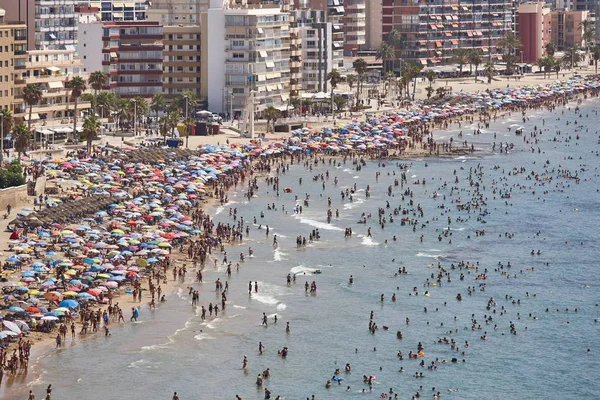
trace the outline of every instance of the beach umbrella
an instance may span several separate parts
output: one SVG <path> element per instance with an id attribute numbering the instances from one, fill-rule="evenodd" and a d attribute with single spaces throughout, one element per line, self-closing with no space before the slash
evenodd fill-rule
<path id="1" fill-rule="evenodd" d="M 60 306 L 58 307 L 63 307 L 71 309 L 76 308 L 80 305 L 79 304 L 77 301 L 68 299 L 61 301 L 58 305 Z"/>
<path id="2" fill-rule="evenodd" d="M 9 330 L 5 330 L 5 331 L 0 332 L 0 337 L 5 338 L 9 336 L 16 336 L 19 334 L 17 333 Z"/>
<path id="3" fill-rule="evenodd" d="M 48 300 L 53 301 L 60 301 L 61 298 L 62 300 L 62 295 L 60 292 L 52 291 L 50 292 L 46 292 L 43 297 Z"/>
<path id="4" fill-rule="evenodd" d="M 17 333 L 15 334 L 20 334 L 21 332 L 20 328 L 13 322 L 4 320 L 3 323 L 6 328 L 12 332 Z"/>
<path id="5" fill-rule="evenodd" d="M 60 319 L 56 316 L 45 316 L 41 318 L 41 320 L 46 321 L 55 321 Z"/>
<path id="6" fill-rule="evenodd" d="M 24 309 L 20 307 L 14 306 L 13 306 L 9 307 L 10 312 L 11 311 L 20 312 L 24 311 Z"/>

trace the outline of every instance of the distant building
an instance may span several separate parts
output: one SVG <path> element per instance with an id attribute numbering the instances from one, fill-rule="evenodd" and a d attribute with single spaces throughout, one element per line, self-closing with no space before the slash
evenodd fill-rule
<path id="1" fill-rule="evenodd" d="M 194 92 L 198 100 L 206 100 L 206 94 L 202 89 L 202 72 L 206 67 L 206 62 L 202 58 L 201 28 L 202 14 L 206 14 L 208 7 L 208 1 L 172 0 L 154 0 L 146 12 L 148 20 L 158 22 L 163 26 L 163 94 L 168 98 L 173 98 L 187 91 Z"/>
<path id="2" fill-rule="evenodd" d="M 79 5 L 97 8 L 99 11 L 99 16 L 102 21 L 142 21 L 146 19 L 146 15 L 145 14 L 148 2 L 147 0 L 75 0 L 74 2 Z M 60 1 L 65 2 L 65 0 Z"/>
<path id="3" fill-rule="evenodd" d="M 555 11 L 550 12 L 550 40 L 556 47 L 557 51 L 563 51 L 571 47 L 580 47 L 585 45 L 583 38 L 583 33 L 580 27 L 581 22 L 589 18 L 589 11 L 584 11 L 553 10 Z"/>
<path id="4" fill-rule="evenodd" d="M 110 89 L 122 97 L 137 97 L 150 98 L 156 93 L 162 93 L 163 61 L 163 28 L 158 22 L 144 21 L 134 21 L 130 22 L 104 22 L 103 36 L 102 61 L 104 72 L 110 75 Z"/>
<path id="5" fill-rule="evenodd" d="M 246 109 L 252 92 L 255 111 L 259 112 L 270 106 L 285 110 L 288 104 L 290 79 L 290 57 L 288 44 L 290 36 L 289 14 L 281 11 L 281 5 L 263 4 L 254 5 L 226 4 L 219 0 L 212 0 L 208 11 L 207 24 L 203 27 L 210 36 L 206 49 L 203 48 L 203 56 L 208 58 L 207 84 L 208 92 L 208 106 L 211 111 L 221 113 L 236 113 Z"/>
<path id="6" fill-rule="evenodd" d="M 26 51 L 26 24 L 16 21 L 9 21 L 5 19 L 5 10 L 0 9 L 0 107 L 14 112 L 13 108 L 15 101 L 15 95 L 20 92 L 24 84 L 21 74 L 27 58 Z"/>
<path id="7" fill-rule="evenodd" d="M 535 64 L 537 60 L 545 55 L 545 45 L 550 41 L 548 27 L 544 23 L 548 24 L 548 18 L 544 18 L 551 10 L 544 7 L 544 2 L 535 2 L 522 4 L 519 6 L 518 25 L 518 35 L 523 46 L 520 48 L 521 62 Z"/>
<path id="8" fill-rule="evenodd" d="M 509 32 L 513 31 L 515 21 L 513 19 L 514 8 L 512 0 L 489 0 L 477 2 L 464 2 L 457 0 L 432 1 L 426 0 L 383 0 L 383 37 L 395 28 L 400 33 L 402 46 L 397 49 L 397 57 L 419 63 L 425 66 L 433 66 L 449 62 L 456 49 L 475 49 L 480 51 L 485 60 L 499 61 L 502 57 L 502 50 L 497 47 L 497 43 Z"/>
<path id="9" fill-rule="evenodd" d="M 42 101 L 32 107 L 32 122 L 38 126 L 51 127 L 63 124 L 69 124 L 73 117 L 74 103 L 66 86 L 68 81 L 74 76 L 82 76 L 85 80 L 87 76 L 81 74 L 81 64 L 75 53 L 75 50 L 47 49 L 43 50 L 31 50 L 27 52 L 27 58 L 23 64 L 19 63 L 18 68 L 20 75 L 16 80 L 21 84 L 19 89 L 15 91 L 14 117 L 26 121 L 29 117 L 29 108 L 22 96 L 22 89 L 28 84 L 37 84 L 41 86 L 43 93 Z M 80 116 L 91 107 L 91 103 L 78 99 L 78 112 Z"/>
<path id="10" fill-rule="evenodd" d="M 103 46 L 103 32 L 104 26 L 98 13 L 98 9 L 94 7 L 76 7 L 75 11 L 78 19 L 78 42 L 76 47 L 78 55 L 81 61 L 83 73 L 90 73 L 96 71 L 102 71 L 102 65 L 103 57 L 102 52 L 98 50 Z"/>

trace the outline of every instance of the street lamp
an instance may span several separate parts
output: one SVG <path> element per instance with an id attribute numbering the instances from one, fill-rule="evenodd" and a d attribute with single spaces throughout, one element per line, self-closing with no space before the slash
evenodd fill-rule
<path id="1" fill-rule="evenodd" d="M 103 105 L 99 105 L 100 109 L 101 117 L 101 135 L 103 138 L 104 134 L 104 130 L 103 115 L 103 111 L 104 107 Z"/>

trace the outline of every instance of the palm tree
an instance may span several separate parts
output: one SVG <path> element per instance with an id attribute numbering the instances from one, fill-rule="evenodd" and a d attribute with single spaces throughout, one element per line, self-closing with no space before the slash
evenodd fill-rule
<path id="1" fill-rule="evenodd" d="M 454 50 L 453 55 L 451 58 L 451 62 L 453 62 L 459 65 L 459 70 L 461 75 L 462 75 L 463 69 L 463 65 L 467 64 L 469 62 L 468 59 L 468 49 L 459 48 Z"/>
<path id="2" fill-rule="evenodd" d="M 494 75 L 495 71 L 495 67 L 493 63 L 491 62 L 487 62 L 485 65 L 484 71 L 486 78 L 487 76 L 488 84 L 490 84 Z"/>
<path id="3" fill-rule="evenodd" d="M 124 131 L 125 127 L 125 121 L 131 121 L 133 115 L 133 111 L 132 107 L 133 103 L 127 99 L 121 98 L 117 98 L 117 102 L 115 111 L 115 115 L 117 120 L 117 127 Z"/>
<path id="4" fill-rule="evenodd" d="M 394 52 L 392 59 L 392 70 L 395 71 L 396 49 L 402 50 L 405 46 L 405 41 L 403 41 L 401 33 L 397 29 L 393 29 L 385 36 L 385 42 L 391 46 Z"/>
<path id="5" fill-rule="evenodd" d="M 77 128 L 77 115 L 78 99 L 83 93 L 86 89 L 86 83 L 84 79 L 79 76 L 75 76 L 69 81 L 67 81 L 67 88 L 71 89 L 71 98 L 74 102 L 73 121 L 73 134 L 76 135 L 77 133 L 76 126 Z"/>
<path id="6" fill-rule="evenodd" d="M 474 49 L 470 51 L 469 51 L 467 56 L 469 64 L 475 67 L 475 81 L 477 81 L 477 72 L 478 66 L 483 62 L 481 54 L 478 49 Z"/>
<path id="7" fill-rule="evenodd" d="M 595 36 L 595 21 L 588 19 L 584 19 L 586 20 L 581 21 L 578 28 L 582 33 L 582 38 L 585 43 L 586 50 L 586 54 L 589 56 L 591 44 L 594 42 Z"/>
<path id="8" fill-rule="evenodd" d="M 518 59 L 515 55 L 515 50 L 523 46 L 522 45 L 519 38 L 514 32 L 507 32 L 501 40 L 498 41 L 497 46 L 498 47 L 503 49 L 503 58 L 506 63 L 507 71 L 508 75 L 512 75 L 513 71 L 513 67 Z"/>
<path id="9" fill-rule="evenodd" d="M 13 126 L 14 122 L 13 116 L 10 110 L 4 108 L 0 108 L 0 162 L 3 160 L 4 143 L 4 139 L 6 135 L 5 132 L 10 132 Z M 0 169 L 3 165 L 0 163 Z"/>
<path id="10" fill-rule="evenodd" d="M 29 107 L 28 128 L 31 132 L 32 114 L 32 107 L 37 104 L 41 102 L 43 94 L 41 88 L 38 84 L 28 84 L 23 90 L 23 98 L 25 102 Z"/>
<path id="11" fill-rule="evenodd" d="M 357 79 L 356 75 L 351 74 L 346 76 L 346 83 L 347 83 L 350 90 L 352 90 L 353 87 L 357 80 Z"/>
<path id="12" fill-rule="evenodd" d="M 97 98 L 98 92 L 104 88 L 108 84 L 109 76 L 105 73 L 101 71 L 93 71 L 90 75 L 88 79 L 88 83 L 94 91 L 93 104 L 94 112 L 98 113 L 97 112 Z"/>
<path id="13" fill-rule="evenodd" d="M 595 73 L 597 76 L 598 72 L 598 62 L 600 59 L 600 45 L 596 44 L 591 50 L 591 55 L 595 65 Z"/>
<path id="14" fill-rule="evenodd" d="M 263 116 L 267 121 L 267 132 L 268 132 L 272 121 L 272 131 L 274 131 L 274 125 L 277 119 L 281 116 L 281 112 L 277 109 L 272 106 L 268 106 L 263 112 Z"/>
<path id="15" fill-rule="evenodd" d="M 432 70 L 427 70 L 425 73 L 425 77 L 428 81 L 429 83 L 429 87 L 432 87 L 432 84 L 437 76 L 436 72 Z"/>
<path id="16" fill-rule="evenodd" d="M 20 160 L 21 154 L 26 153 L 29 146 L 30 137 L 31 133 L 30 129 L 22 123 L 19 123 L 12 128 L 12 135 L 14 139 L 14 145 L 15 149 L 18 153 L 18 156 Z"/>
<path id="17" fill-rule="evenodd" d="M 395 57 L 395 52 L 394 48 L 389 42 L 383 41 L 377 49 L 375 54 L 376 60 L 383 60 L 383 71 L 385 72 L 389 70 L 389 61 L 391 60 L 393 61 Z"/>
<path id="18" fill-rule="evenodd" d="M 544 71 L 544 80 L 546 77 L 546 72 L 544 68 L 546 64 L 546 57 L 540 57 L 536 62 L 536 66 L 538 67 L 539 71 Z"/>
<path id="19" fill-rule="evenodd" d="M 553 68 L 555 68 L 556 62 L 555 58 L 552 56 L 547 56 L 543 58 L 544 77 L 546 74 L 552 72 Z"/>
<path id="20" fill-rule="evenodd" d="M 103 91 L 98 94 L 96 98 L 95 103 L 102 111 L 100 114 L 101 117 L 104 118 L 111 115 L 113 111 L 117 109 L 118 98 L 116 94 L 112 92 Z"/>
<path id="21" fill-rule="evenodd" d="M 86 140 L 88 153 L 91 153 L 92 147 L 92 142 L 96 137 L 97 133 L 101 128 L 101 122 L 97 116 L 92 114 L 84 119 L 83 126 L 83 133 Z"/>
<path id="22" fill-rule="evenodd" d="M 158 113 L 164 111 L 166 104 L 165 96 L 160 93 L 155 93 L 152 98 L 150 108 L 155 114 L 157 122 L 158 120 Z"/>
<path id="23" fill-rule="evenodd" d="M 342 79 L 341 75 L 337 69 L 332 69 L 332 71 L 327 74 L 326 79 L 330 82 L 331 90 L 331 96 L 330 94 L 331 100 L 331 107 L 332 115 L 334 112 L 334 89 L 336 89 L 338 85 L 342 80 Z"/>
<path id="24" fill-rule="evenodd" d="M 575 47 L 570 47 L 565 50 L 563 60 L 562 58 L 563 64 L 564 66 L 570 68 L 568 69 L 572 69 L 576 67 L 581 59 L 578 49 Z"/>
<path id="25" fill-rule="evenodd" d="M 547 43 L 545 47 L 545 48 L 547 55 L 554 56 L 556 51 L 556 47 L 554 43 Z"/>
<path id="26" fill-rule="evenodd" d="M 190 91 L 186 91 L 180 95 L 175 98 L 174 102 L 181 113 L 186 113 L 186 103 L 187 105 L 188 115 L 190 109 L 195 109 L 196 103 L 196 97 L 195 93 Z"/>
<path id="27" fill-rule="evenodd" d="M 358 58 L 353 61 L 353 68 L 358 76 L 357 83 L 358 81 L 357 87 L 356 106 L 356 110 L 359 111 L 359 99 L 362 83 L 366 77 L 366 73 L 368 68 L 367 62 L 362 58 Z"/>
<path id="28" fill-rule="evenodd" d="M 561 60 L 555 59 L 554 58 L 554 63 L 553 68 L 556 73 L 557 78 L 555 79 L 558 79 L 559 73 L 561 69 Z"/>
<path id="29" fill-rule="evenodd" d="M 428 86 L 427 88 L 426 86 L 427 98 L 427 99 L 431 99 L 430 98 L 434 92 L 435 90 L 432 86 Z"/>
<path id="30" fill-rule="evenodd" d="M 135 134 L 137 134 L 137 128 L 139 125 L 138 121 L 141 120 L 143 121 L 143 116 L 147 115 L 148 109 L 148 104 L 145 99 L 137 95 L 132 101 L 132 107 L 134 111 L 133 117 L 137 119 L 133 121 L 134 125 Z"/>

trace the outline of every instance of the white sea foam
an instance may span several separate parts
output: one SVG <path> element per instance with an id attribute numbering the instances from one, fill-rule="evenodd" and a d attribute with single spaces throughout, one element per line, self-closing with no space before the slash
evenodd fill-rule
<path id="1" fill-rule="evenodd" d="M 241 309 L 246 309 L 247 307 L 242 306 L 238 305 L 234 305 L 231 307 Z"/>
<path id="2" fill-rule="evenodd" d="M 442 255 L 438 255 L 423 253 L 420 252 L 415 255 L 418 257 L 423 257 L 436 258 L 440 258 L 441 256 Z"/>
<path id="3" fill-rule="evenodd" d="M 281 261 L 286 260 L 285 256 L 289 255 L 286 253 L 285 253 L 277 248 L 277 249 L 274 250 L 274 261 Z"/>
<path id="4" fill-rule="evenodd" d="M 141 359 L 131 363 L 126 367 L 131 368 L 141 368 L 154 369 L 158 368 L 160 363 L 155 363 L 145 359 Z"/>
<path id="5" fill-rule="evenodd" d="M 215 338 L 205 333 L 201 333 L 201 334 L 196 335 L 195 334 L 194 339 L 199 341 L 206 340 L 214 340 Z"/>
<path id="6" fill-rule="evenodd" d="M 219 215 L 220 214 L 224 211 L 224 207 L 223 206 L 219 206 L 215 211 L 215 215 Z"/>
<path id="7" fill-rule="evenodd" d="M 277 310 L 279 311 L 283 311 L 287 309 L 287 305 L 283 303 L 281 303 L 277 305 Z"/>
<path id="8" fill-rule="evenodd" d="M 299 222 L 305 224 L 312 226 L 312 227 L 324 230 L 341 231 L 343 231 L 343 229 L 333 225 L 303 217 L 300 215 L 296 214 L 295 213 L 294 218 L 298 219 Z"/>
<path id="9" fill-rule="evenodd" d="M 290 269 L 290 273 L 293 274 L 297 275 L 308 274 L 308 275 L 313 274 L 316 270 L 316 268 L 305 267 L 305 266 L 300 265 L 294 267 Z"/>
<path id="10" fill-rule="evenodd" d="M 343 209 L 347 210 L 354 209 L 361 206 L 365 201 L 363 198 L 358 198 L 354 200 L 354 201 L 346 203 L 343 205 Z"/>
<path id="11" fill-rule="evenodd" d="M 364 235 L 360 235 L 358 236 L 362 238 L 361 244 L 365 245 L 366 246 L 375 246 L 379 245 L 379 243 L 374 241 L 372 238 Z"/>
<path id="12" fill-rule="evenodd" d="M 280 303 L 280 301 L 273 297 L 268 295 L 257 293 L 252 293 L 252 300 L 255 300 L 264 304 L 273 305 Z"/>

